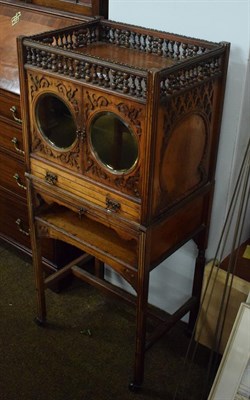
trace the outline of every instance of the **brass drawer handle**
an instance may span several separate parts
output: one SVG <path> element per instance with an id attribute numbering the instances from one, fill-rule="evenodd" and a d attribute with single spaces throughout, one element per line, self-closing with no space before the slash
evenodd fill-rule
<path id="1" fill-rule="evenodd" d="M 10 109 L 11 112 L 14 120 L 20 124 L 22 124 L 22 120 L 21 119 L 17 117 L 17 110 L 16 106 L 12 106 Z"/>
<path id="2" fill-rule="evenodd" d="M 106 199 L 106 208 L 107 212 L 112 213 L 117 213 L 120 209 L 121 208 L 121 204 L 118 202 L 114 200 L 109 198 L 108 196 Z"/>
<path id="3" fill-rule="evenodd" d="M 18 225 L 18 230 L 23 234 L 27 236 L 30 236 L 30 232 L 29 231 L 25 231 L 23 228 L 23 223 L 21 219 L 19 217 L 16 221 L 17 227 Z"/>
<path id="4" fill-rule="evenodd" d="M 26 186 L 22 184 L 21 179 L 20 181 L 20 177 L 18 173 L 15 173 L 13 176 L 13 177 L 16 181 L 17 185 L 21 188 L 25 190 L 27 190 Z"/>
<path id="5" fill-rule="evenodd" d="M 19 153 L 24 155 L 24 151 L 18 147 L 19 143 L 17 138 L 15 137 L 13 137 L 11 141 L 14 145 L 15 150 Z"/>
<path id="6" fill-rule="evenodd" d="M 51 172 L 47 171 L 45 177 L 45 181 L 48 183 L 52 185 L 55 185 L 57 181 L 57 175 Z"/>
<path id="7" fill-rule="evenodd" d="M 80 220 L 81 220 L 83 215 L 87 213 L 87 209 L 82 207 L 80 209 L 79 207 L 78 214 Z"/>

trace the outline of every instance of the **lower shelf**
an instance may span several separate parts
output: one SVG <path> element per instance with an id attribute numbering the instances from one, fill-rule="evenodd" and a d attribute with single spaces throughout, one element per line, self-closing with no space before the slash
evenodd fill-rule
<path id="1" fill-rule="evenodd" d="M 106 226 L 83 215 L 81 217 L 67 208 L 56 205 L 52 205 L 36 217 L 36 220 L 41 236 L 47 236 L 61 240 L 76 246 L 93 255 L 100 260 L 111 265 L 118 263 L 126 267 L 137 268 L 137 244 L 138 238 L 127 240 L 123 238 L 114 230 Z"/>

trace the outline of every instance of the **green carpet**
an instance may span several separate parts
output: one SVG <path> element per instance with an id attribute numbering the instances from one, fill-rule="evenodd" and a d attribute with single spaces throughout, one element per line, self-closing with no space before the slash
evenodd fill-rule
<path id="1" fill-rule="evenodd" d="M 200 400 L 207 355 L 205 349 L 191 368 L 182 375 L 185 355 L 189 340 L 186 336 L 181 324 L 168 333 L 146 353 L 145 381 L 142 390 L 136 394 L 129 391 L 128 386 L 133 370 L 135 318 L 133 309 L 123 303 L 108 298 L 82 282 L 76 281 L 58 294 L 48 289 L 47 294 L 48 326 L 39 328 L 33 321 L 36 311 L 34 281 L 32 266 L 29 259 L 24 257 L 2 242 L 0 248 L 0 352 L 0 400 L 130 400 L 173 399 L 175 391 L 180 382 L 185 382 L 184 395 L 175 399 L 192 400 Z"/>

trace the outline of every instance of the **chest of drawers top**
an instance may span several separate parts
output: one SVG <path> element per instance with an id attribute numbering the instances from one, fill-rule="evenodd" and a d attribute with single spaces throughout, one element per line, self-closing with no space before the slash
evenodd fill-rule
<path id="1" fill-rule="evenodd" d="M 16 42 L 17 37 L 23 35 L 27 35 L 40 33 L 73 25 L 90 19 L 89 15 L 96 12 L 101 11 L 99 7 L 99 1 L 95 2 L 95 6 L 91 7 L 91 1 L 86 1 L 81 5 L 70 4 L 70 13 L 67 8 L 69 3 L 64 1 L 32 1 L 26 2 L 15 0 L 0 0 L 0 33 L 1 37 L 0 44 L 0 89 L 19 95 L 20 91 Z M 76 6 L 78 14 L 72 14 Z M 107 9 L 106 5 L 102 10 Z"/>

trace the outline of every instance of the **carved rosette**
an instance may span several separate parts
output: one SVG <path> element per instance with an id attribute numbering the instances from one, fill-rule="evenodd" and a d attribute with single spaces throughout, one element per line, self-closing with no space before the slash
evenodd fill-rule
<path id="1" fill-rule="evenodd" d="M 98 180 L 115 188 L 133 196 L 140 197 L 140 169 L 139 162 L 133 170 L 127 173 L 115 174 L 107 170 L 100 165 L 90 148 L 90 142 L 86 147 L 86 159 L 85 172 L 90 176 L 97 177 Z M 87 91 L 86 93 L 85 106 L 85 121 L 88 121 L 92 114 L 93 114 L 97 111 L 113 111 L 132 126 L 136 135 L 140 146 L 140 138 L 142 133 L 141 120 L 142 108 L 138 105 L 137 107 L 120 102 L 116 104 L 111 100 L 102 95 L 98 97 L 98 94 Z"/>

